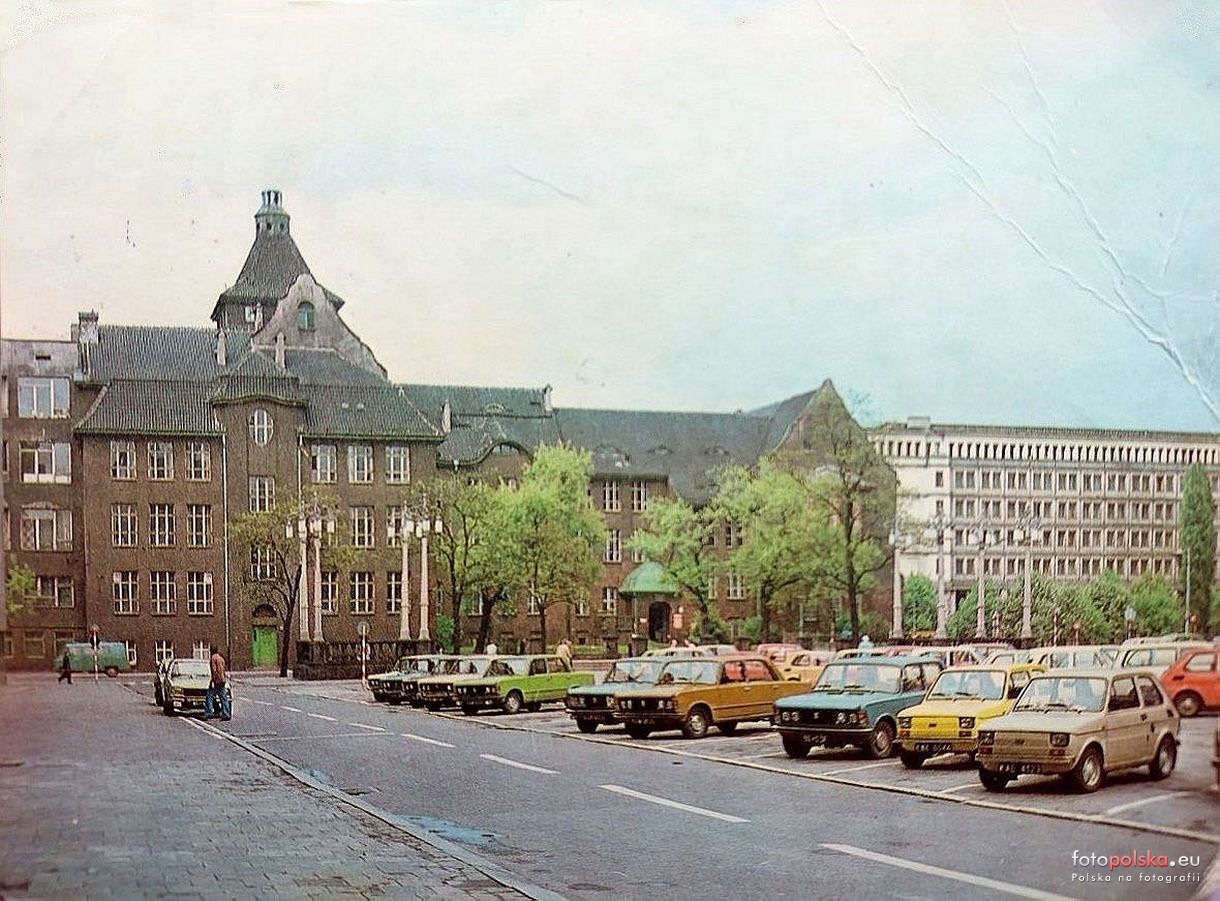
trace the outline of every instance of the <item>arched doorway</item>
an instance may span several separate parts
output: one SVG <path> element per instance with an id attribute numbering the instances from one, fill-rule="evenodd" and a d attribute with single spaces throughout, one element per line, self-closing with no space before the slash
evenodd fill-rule
<path id="1" fill-rule="evenodd" d="M 671 618 L 671 607 L 669 603 L 664 601 L 655 601 L 648 606 L 648 636 L 651 641 L 660 642 L 667 642 L 669 637 Z"/>
<path id="2" fill-rule="evenodd" d="M 273 668 L 279 665 L 279 619 L 273 607 L 263 603 L 254 609 L 252 616 L 252 638 L 251 663 L 254 668 Z"/>

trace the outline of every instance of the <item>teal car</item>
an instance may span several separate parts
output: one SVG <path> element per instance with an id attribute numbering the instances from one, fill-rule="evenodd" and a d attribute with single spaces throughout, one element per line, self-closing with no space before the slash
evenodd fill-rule
<path id="1" fill-rule="evenodd" d="M 837 660 L 826 665 L 811 692 L 782 698 L 774 704 L 771 721 L 781 736 L 785 752 L 792 758 L 804 758 L 815 744 L 834 749 L 854 745 L 875 760 L 893 755 L 898 712 L 920 702 L 942 668 L 940 660 L 929 657 L 908 656 L 904 657 L 862 657 Z"/>
<path id="2" fill-rule="evenodd" d="M 525 656 L 504 656 L 493 658 L 480 678 L 465 680 L 454 685 L 457 703 L 465 714 L 472 715 L 485 708 L 498 708 L 509 714 L 516 714 L 524 708 L 537 711 L 544 702 L 562 701 L 570 689 L 594 683 L 593 673 L 572 671 L 569 661 L 557 655 L 529 655 Z"/>
<path id="3" fill-rule="evenodd" d="M 629 658 L 615 661 L 602 683 L 585 685 L 570 689 L 565 700 L 566 711 L 575 721 L 578 729 L 584 733 L 593 733 L 601 725 L 610 725 L 617 721 L 614 711 L 614 695 L 654 686 L 669 658 L 655 656 L 647 658 Z"/>
<path id="4" fill-rule="evenodd" d="M 433 674 L 438 663 L 443 658 L 439 655 L 415 655 L 400 657 L 392 670 L 368 676 L 367 683 L 375 700 L 396 705 L 413 699 L 415 684 L 419 679 Z"/>

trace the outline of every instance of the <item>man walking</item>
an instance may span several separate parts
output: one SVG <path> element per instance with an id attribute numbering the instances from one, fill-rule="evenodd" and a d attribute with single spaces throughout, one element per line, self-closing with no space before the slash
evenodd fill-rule
<path id="1" fill-rule="evenodd" d="M 70 686 L 72 683 L 72 672 L 69 654 L 66 649 L 62 659 L 58 681 L 61 682 L 66 679 Z"/>
<path id="2" fill-rule="evenodd" d="M 205 697 L 205 719 L 211 719 L 216 716 L 217 702 L 219 702 L 220 717 L 222 721 L 229 721 L 231 717 L 231 701 L 227 688 L 227 673 L 224 657 L 218 652 L 218 648 L 214 645 L 210 647 L 211 653 L 210 663 L 211 675 L 211 682 Z"/>

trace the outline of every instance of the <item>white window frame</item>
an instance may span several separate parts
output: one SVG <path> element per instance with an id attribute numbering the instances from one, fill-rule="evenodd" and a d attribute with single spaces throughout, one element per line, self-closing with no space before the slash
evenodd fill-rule
<path id="1" fill-rule="evenodd" d="M 172 641 L 161 639 L 154 641 L 154 659 L 156 664 L 160 664 L 166 661 L 174 659 L 174 650 Z"/>
<path id="2" fill-rule="evenodd" d="M 607 535 L 606 544 L 604 549 L 603 558 L 603 562 L 608 563 L 622 563 L 622 549 L 621 530 L 617 529 L 609 529 Z"/>
<path id="3" fill-rule="evenodd" d="M 136 547 L 138 543 L 138 520 L 135 505 L 130 503 L 118 503 L 112 504 L 111 529 L 113 547 Z"/>
<path id="4" fill-rule="evenodd" d="M 154 547 L 170 547 L 174 546 L 176 535 L 175 509 L 173 504 L 156 503 L 149 505 L 149 546 Z"/>
<path id="5" fill-rule="evenodd" d="M 322 570 L 321 575 L 321 593 L 319 599 L 323 615 L 338 615 L 338 572 L 334 570 Z"/>
<path id="6" fill-rule="evenodd" d="M 175 615 L 177 611 L 176 606 L 176 574 L 172 571 L 152 570 L 149 574 L 149 591 L 152 615 L 162 616 Z"/>
<path id="7" fill-rule="evenodd" d="M 275 476 L 252 475 L 248 477 L 249 499 L 249 512 L 268 512 L 274 507 L 275 499 Z"/>
<path id="8" fill-rule="evenodd" d="M 147 446 L 148 462 L 148 478 L 152 481 L 169 481 L 174 479 L 174 469 L 173 446 L 172 442 L 162 441 L 149 441 Z"/>
<path id="9" fill-rule="evenodd" d="M 75 607 L 74 588 L 74 580 L 69 576 L 59 576 L 37 575 L 35 581 L 34 595 L 38 598 L 39 606 L 47 608 L 70 609 Z"/>
<path id="10" fill-rule="evenodd" d="M 741 574 L 735 571 L 731 570 L 727 573 L 727 583 L 726 600 L 744 600 L 746 596 L 744 580 Z"/>
<path id="11" fill-rule="evenodd" d="M 541 602 L 537 595 L 531 591 L 528 596 L 527 609 L 527 613 L 534 616 L 539 615 L 541 611 Z"/>
<path id="12" fill-rule="evenodd" d="M 249 576 L 252 581 L 259 582 L 271 581 L 275 578 L 277 569 L 273 548 L 269 545 L 256 544 L 250 547 L 250 561 Z"/>
<path id="13" fill-rule="evenodd" d="M 602 486 L 603 490 L 603 510 L 607 512 L 617 512 L 621 511 L 621 501 L 618 481 L 614 480 L 603 480 Z"/>
<path id="14" fill-rule="evenodd" d="M 373 480 L 373 449 L 371 445 L 348 445 L 348 483 L 353 484 L 371 484 Z"/>
<path id="15" fill-rule="evenodd" d="M 410 483 L 411 472 L 409 446 L 405 445 L 387 445 L 385 449 L 385 484 L 406 484 Z"/>
<path id="16" fill-rule="evenodd" d="M 70 379 L 62 377 L 18 376 L 18 418 L 48 419 L 68 417 L 70 406 Z"/>
<path id="17" fill-rule="evenodd" d="M 211 571 L 188 571 L 187 576 L 187 613 L 191 616 L 214 615 L 214 604 L 213 579 Z"/>
<path id="18" fill-rule="evenodd" d="M 600 613 L 603 615 L 616 615 L 618 607 L 618 588 L 611 586 L 606 586 L 602 588 L 601 608 Z"/>
<path id="19" fill-rule="evenodd" d="M 375 611 L 375 590 L 374 573 L 369 571 L 351 571 L 349 580 L 350 590 L 349 606 L 351 615 L 372 615 Z"/>
<path id="20" fill-rule="evenodd" d="M 357 505 L 348 507 L 352 546 L 356 548 L 375 548 L 375 507 L 367 505 Z"/>
<path id="21" fill-rule="evenodd" d="M 403 580 L 401 571 L 391 570 L 386 573 L 386 614 L 395 615 L 401 613 Z"/>
<path id="22" fill-rule="evenodd" d="M 192 652 L 192 659 L 199 660 L 210 660 L 210 647 L 208 641 L 198 640 L 193 643 Z"/>
<path id="23" fill-rule="evenodd" d="M 54 507 L 28 507 L 21 510 L 20 525 L 21 549 L 31 551 L 72 551 L 72 513 L 70 509 Z"/>
<path id="24" fill-rule="evenodd" d="M 187 504 L 188 525 L 187 542 L 187 547 L 210 547 L 211 529 L 211 504 Z"/>
<path id="25" fill-rule="evenodd" d="M 112 591 L 113 611 L 116 616 L 139 615 L 139 591 L 138 572 L 134 570 L 112 572 Z"/>
<path id="26" fill-rule="evenodd" d="M 632 511 L 638 513 L 647 511 L 648 501 L 648 485 L 646 481 L 636 480 L 631 483 L 631 493 Z"/>
<path id="27" fill-rule="evenodd" d="M 264 447 L 271 442 L 274 432 L 274 420 L 270 412 L 264 406 L 253 409 L 248 419 L 248 429 L 251 440 L 259 447 Z"/>
<path id="28" fill-rule="evenodd" d="M 190 441 L 187 446 L 187 457 L 186 480 L 198 482 L 211 482 L 211 449 L 207 442 L 201 441 Z"/>
<path id="29" fill-rule="evenodd" d="M 405 520 L 405 511 L 401 506 L 391 505 L 386 508 L 386 548 L 400 548 L 402 544 L 402 536 Z"/>
<path id="30" fill-rule="evenodd" d="M 66 442 L 36 441 L 20 441 L 19 446 L 19 464 L 22 483 L 53 484 L 71 484 L 71 445 Z"/>
<path id="31" fill-rule="evenodd" d="M 110 444 L 110 456 L 111 478 L 115 480 L 129 481 L 136 479 L 135 448 L 135 441 L 119 440 L 112 440 Z"/>
<path id="32" fill-rule="evenodd" d="M 316 484 L 325 484 L 337 482 L 337 447 L 333 444 L 312 444 L 310 448 L 310 477 L 312 482 Z"/>

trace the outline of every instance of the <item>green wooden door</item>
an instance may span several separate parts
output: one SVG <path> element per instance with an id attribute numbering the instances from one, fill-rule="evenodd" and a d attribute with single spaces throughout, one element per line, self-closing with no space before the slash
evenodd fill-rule
<path id="1" fill-rule="evenodd" d="M 277 631 L 274 626 L 253 626 L 252 662 L 254 667 L 275 667 L 278 663 L 278 646 Z"/>

